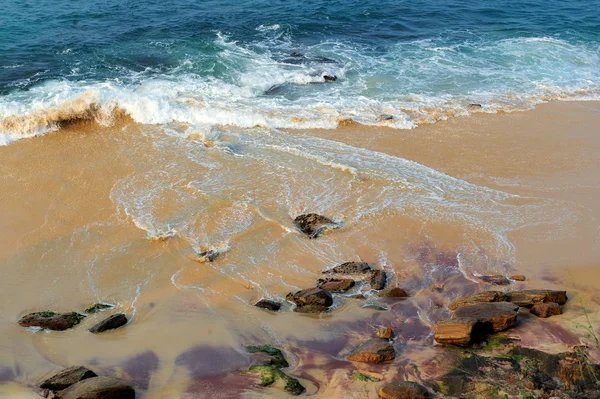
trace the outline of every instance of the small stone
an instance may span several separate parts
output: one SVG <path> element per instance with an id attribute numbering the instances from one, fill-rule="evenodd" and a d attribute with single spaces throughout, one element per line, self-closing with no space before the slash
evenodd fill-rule
<path id="1" fill-rule="evenodd" d="M 387 281 L 387 277 L 385 272 L 382 270 L 374 270 L 370 280 L 370 285 L 372 289 L 376 290 L 380 290 L 384 289 Z"/>
<path id="2" fill-rule="evenodd" d="M 135 399 L 135 390 L 124 381 L 113 377 L 101 376 L 91 378 L 78 382 L 61 392 L 61 399 Z"/>
<path id="3" fill-rule="evenodd" d="M 326 311 L 333 303 L 333 298 L 329 292 L 320 288 L 312 288 L 310 289 L 302 290 L 295 293 L 289 293 L 286 297 L 287 300 L 296 304 L 294 311 L 306 313 L 316 313 Z"/>
<path id="4" fill-rule="evenodd" d="M 358 346 L 347 358 L 347 360 L 368 363 L 379 363 L 392 360 L 395 358 L 395 352 L 393 346 L 387 342 L 378 338 L 374 338 Z"/>
<path id="5" fill-rule="evenodd" d="M 382 339 L 389 340 L 393 338 L 394 336 L 394 332 L 392 328 L 388 327 L 382 327 L 376 331 L 376 335 L 380 338 Z"/>
<path id="6" fill-rule="evenodd" d="M 322 272 L 325 274 L 363 274 L 370 273 L 372 270 L 371 266 L 366 262 L 346 262 L 327 270 Z"/>
<path id="7" fill-rule="evenodd" d="M 55 391 L 63 390 L 80 381 L 97 376 L 94 372 L 84 367 L 77 366 L 73 366 L 62 371 L 50 378 L 44 381 L 39 387 L 43 389 L 49 389 Z"/>
<path id="8" fill-rule="evenodd" d="M 378 117 L 378 121 L 380 122 L 393 120 L 395 118 L 391 115 L 387 114 L 382 114 Z"/>
<path id="9" fill-rule="evenodd" d="M 294 219 L 294 222 L 301 232 L 305 234 L 311 238 L 317 238 L 327 229 L 335 228 L 339 228 L 340 226 L 330 219 L 324 216 L 313 213 L 306 214 L 300 215 Z"/>
<path id="10" fill-rule="evenodd" d="M 127 317 L 121 313 L 117 313 L 107 318 L 93 326 L 93 327 L 88 330 L 93 333 L 98 333 L 118 328 L 128 323 Z"/>
<path id="11" fill-rule="evenodd" d="M 497 285 L 506 285 L 510 284 L 510 280 L 506 277 L 501 275 L 489 275 L 487 276 L 479 276 L 478 278 L 483 281 L 490 284 Z"/>
<path id="12" fill-rule="evenodd" d="M 394 382 L 386 384 L 379 389 L 379 397 L 382 399 L 429 399 L 431 396 L 428 390 L 420 384 L 413 382 L 403 381 L 405 382 Z"/>
<path id="13" fill-rule="evenodd" d="M 263 299 L 259 301 L 254 305 L 257 307 L 265 309 L 272 311 L 279 311 L 281 307 L 281 304 L 275 301 L 264 299 Z"/>
<path id="14" fill-rule="evenodd" d="M 384 290 L 379 293 L 379 296 L 385 298 L 405 298 L 409 297 L 408 293 L 403 289 L 399 287 L 391 287 L 385 290 Z"/>
<path id="15" fill-rule="evenodd" d="M 48 311 L 44 312 L 36 312 L 25 315 L 17 322 L 24 327 L 38 327 L 49 330 L 60 331 L 66 330 L 80 323 L 86 316 L 75 312 L 59 314 Z"/>
<path id="16" fill-rule="evenodd" d="M 534 305 L 529 312 L 541 318 L 547 318 L 553 316 L 562 314 L 562 310 L 559 304 L 551 302 L 553 303 L 542 303 Z"/>
<path id="17" fill-rule="evenodd" d="M 334 75 L 324 75 L 323 77 L 325 81 L 336 81 L 337 79 L 338 78 Z"/>
<path id="18" fill-rule="evenodd" d="M 332 278 L 330 279 L 319 279 L 317 284 L 317 288 L 318 287 L 331 292 L 344 292 L 350 289 L 355 286 L 355 281 L 351 279 L 338 279 Z"/>
<path id="19" fill-rule="evenodd" d="M 510 279 L 514 281 L 520 281 L 518 282 L 526 281 L 526 276 L 522 275 L 512 275 L 514 276 L 510 276 Z"/>

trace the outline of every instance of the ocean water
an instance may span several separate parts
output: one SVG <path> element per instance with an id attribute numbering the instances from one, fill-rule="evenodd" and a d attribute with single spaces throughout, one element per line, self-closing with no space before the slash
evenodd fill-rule
<path id="1" fill-rule="evenodd" d="M 149 0 L 130 2 L 107 0 L 93 2 L 4 0 L 0 24 L 0 144 L 56 130 L 62 122 L 75 119 L 93 119 L 109 125 L 117 115 L 127 114 L 137 122 L 151 124 L 179 122 L 197 125 L 281 128 L 335 128 L 341 120 L 349 119 L 368 125 L 386 125 L 405 128 L 475 111 L 489 112 L 529 108 L 542 101 L 554 99 L 600 99 L 600 1 L 496 1 L 492 2 L 436 1 L 271 1 L 255 0 L 244 2 L 179 0 L 168 2 Z M 480 109 L 468 108 L 472 102 L 483 105 Z M 325 76 L 335 76 L 337 81 L 326 81 Z M 394 117 L 383 121 L 382 113 Z"/>

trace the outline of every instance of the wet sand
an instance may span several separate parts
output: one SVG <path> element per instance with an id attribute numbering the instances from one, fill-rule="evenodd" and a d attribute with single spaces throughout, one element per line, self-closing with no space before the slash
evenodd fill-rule
<path id="1" fill-rule="evenodd" d="M 334 130 L 294 131 L 291 138 L 318 137 L 372 151 L 355 155 L 384 169 L 388 162 L 433 176 L 425 183 L 441 182 L 439 199 L 410 174 L 393 187 L 388 178 L 338 165 L 323 167 L 324 157 L 296 156 L 294 152 L 279 152 L 282 164 L 267 165 L 260 152 L 221 152 L 205 139 L 171 137 L 158 127 L 138 125 L 125 121 L 107 129 L 93 124 L 74 124 L 58 132 L 0 147 L 0 267 L 3 277 L 0 287 L 0 380 L 32 386 L 66 366 L 83 365 L 132 381 L 141 398 L 188 397 L 258 397 L 265 393 L 285 397 L 281 390 L 257 387 L 252 379 L 229 373 L 250 364 L 242 345 L 266 343 L 283 348 L 292 365 L 289 371 L 317 397 L 376 397 L 376 384 L 349 382 L 349 376 L 357 369 L 374 371 L 388 380 L 409 377 L 416 380 L 436 377 L 444 365 L 433 361 L 445 351 L 433 346 L 431 325 L 449 314 L 443 307 L 457 296 L 492 288 L 473 277 L 478 273 L 526 274 L 528 280 L 511 288 L 567 288 L 570 299 L 563 316 L 545 320 L 527 317 L 510 334 L 542 349 L 561 351 L 578 342 L 591 343 L 579 325 L 586 324 L 584 306 L 597 332 L 600 327 L 600 299 L 596 292 L 600 277 L 599 201 L 600 179 L 600 102 L 547 103 L 531 111 L 499 115 L 477 114 L 419 127 L 411 131 L 349 125 Z M 391 272 L 392 282 L 409 290 L 412 299 L 390 303 L 370 295 L 367 301 L 389 307 L 388 312 L 362 307 L 365 302 L 337 295 L 335 311 L 320 315 L 303 315 L 291 311 L 289 304 L 277 315 L 251 306 L 262 297 L 283 298 L 288 292 L 313 286 L 322 270 L 342 261 L 360 259 Z M 98 300 L 116 305 L 114 310 L 87 317 L 80 326 L 65 332 L 30 331 L 15 323 L 24 314 L 36 310 L 81 311 Z M 399 331 L 394 365 L 368 366 L 343 360 L 349 348 L 370 336 L 378 325 L 389 325 Z M 310 241 L 295 231 L 292 217 L 312 207 L 345 221 L 345 227 Z M 94 322 L 116 311 L 126 312 L 133 321 L 122 329 L 97 336 L 86 331 Z M 197 263 L 193 254 L 207 244 L 227 249 L 214 263 Z M 369 209 L 407 194 L 408 201 L 402 207 Z M 466 208 L 435 213 L 449 201 Z M 449 176 L 423 170 L 397 158 L 413 161 Z M 12 384 L 1 384 L 0 394 L 17 388 Z M 437 284 L 445 284 L 442 293 L 430 289 Z M 228 184 L 222 195 L 212 187 Z M 418 204 L 410 201 L 421 196 L 428 200 Z M 592 359 L 600 360 L 600 355 L 592 349 Z M 288 189 L 284 201 L 277 195 Z"/>

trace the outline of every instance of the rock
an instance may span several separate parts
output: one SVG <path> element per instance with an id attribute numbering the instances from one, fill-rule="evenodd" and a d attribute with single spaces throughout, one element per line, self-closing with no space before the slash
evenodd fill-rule
<path id="1" fill-rule="evenodd" d="M 504 331 L 516 325 L 519 306 L 511 303 L 499 302 L 501 303 L 480 303 L 462 307 L 454 311 L 453 318 L 469 318 L 474 319 L 481 323 L 490 323 L 494 332 Z"/>
<path id="2" fill-rule="evenodd" d="M 469 109 L 470 110 L 474 110 L 483 108 L 482 107 L 482 105 L 478 103 L 471 103 L 471 105 L 470 103 L 468 107 Z"/>
<path id="3" fill-rule="evenodd" d="M 321 288 L 328 291 L 335 292 L 344 292 L 350 289 L 355 286 L 355 281 L 351 279 L 341 279 L 332 278 L 328 279 L 318 279 L 317 287 Z"/>
<path id="4" fill-rule="evenodd" d="M 566 291 L 548 290 L 525 290 L 521 291 L 517 291 L 511 292 L 509 301 L 522 307 L 526 307 L 530 308 L 538 303 L 556 303 L 559 305 L 564 305 L 567 300 Z"/>
<path id="5" fill-rule="evenodd" d="M 209 250 L 203 251 L 196 254 L 193 258 L 196 261 L 200 263 L 212 262 L 216 260 L 220 255 L 220 252 L 217 250 L 211 249 Z"/>
<path id="6" fill-rule="evenodd" d="M 110 304 L 101 303 L 97 303 L 83 311 L 87 314 L 91 314 L 95 313 L 100 312 L 107 309 L 113 308 L 114 306 Z"/>
<path id="7" fill-rule="evenodd" d="M 292 57 L 304 57 L 304 55 L 300 53 L 296 52 L 293 52 L 289 55 Z"/>
<path id="8" fill-rule="evenodd" d="M 542 318 L 547 318 L 556 315 L 562 314 L 561 306 L 556 303 L 552 302 L 550 303 L 540 303 L 535 305 L 531 308 L 530 313 Z"/>
<path id="9" fill-rule="evenodd" d="M 370 285 L 372 289 L 376 290 L 380 290 L 384 289 L 387 281 L 387 277 L 385 272 L 382 270 L 374 270 L 372 275 L 370 279 Z"/>
<path id="10" fill-rule="evenodd" d="M 327 81 L 336 81 L 337 79 L 338 78 L 334 75 L 323 75 L 324 80 Z"/>
<path id="11" fill-rule="evenodd" d="M 261 308 L 273 311 L 279 311 L 281 307 L 281 304 L 275 301 L 264 299 L 262 299 L 255 304 L 255 306 Z"/>
<path id="12" fill-rule="evenodd" d="M 347 358 L 347 360 L 368 363 L 379 363 L 392 360 L 395 358 L 395 352 L 393 346 L 387 342 L 378 338 L 374 338 L 365 342 L 356 348 Z"/>
<path id="13" fill-rule="evenodd" d="M 301 232 L 307 235 L 311 238 L 316 238 L 320 236 L 326 229 L 335 228 L 339 228 L 339 225 L 327 217 L 312 213 L 300 215 L 294 219 L 294 224 L 299 228 Z"/>
<path id="14" fill-rule="evenodd" d="M 483 281 L 490 284 L 497 285 L 508 285 L 510 284 L 510 280 L 506 277 L 501 275 L 489 275 L 487 276 L 479 276 L 478 278 Z"/>
<path id="15" fill-rule="evenodd" d="M 286 299 L 296 304 L 295 312 L 314 313 L 326 311 L 333 303 L 333 298 L 329 292 L 320 288 L 312 288 L 310 289 L 302 290 L 295 293 L 294 294 L 290 293 L 286 296 Z"/>
<path id="16" fill-rule="evenodd" d="M 389 340 L 393 338 L 394 336 L 394 331 L 389 327 L 381 327 L 376 331 L 376 335 L 380 338 L 382 339 Z"/>
<path id="17" fill-rule="evenodd" d="M 345 262 L 328 270 L 322 272 L 325 274 L 364 274 L 369 273 L 373 270 L 367 262 Z"/>
<path id="18" fill-rule="evenodd" d="M 488 334 L 493 332 L 490 324 L 480 323 L 477 319 L 467 318 L 458 318 L 456 319 L 449 319 L 443 320 L 435 324 L 434 329 L 434 338 L 437 343 L 443 345 L 452 345 L 465 346 L 483 340 Z"/>
<path id="19" fill-rule="evenodd" d="M 260 376 L 260 386 L 267 386 L 271 385 L 279 379 L 285 382 L 284 390 L 293 395 L 300 395 L 305 389 L 298 380 L 287 375 L 279 369 L 289 367 L 289 363 L 285 359 L 281 350 L 270 346 L 249 346 L 245 348 L 249 353 L 263 355 L 261 359 L 261 364 L 251 366 L 247 372 L 256 373 Z M 268 356 L 265 359 L 264 355 Z"/>
<path id="20" fill-rule="evenodd" d="M 135 399 L 135 390 L 124 381 L 113 377 L 101 376 L 83 380 L 72 385 L 60 394 L 61 399 Z"/>
<path id="21" fill-rule="evenodd" d="M 381 387 L 378 393 L 381 399 L 426 399 L 431 398 L 429 391 L 423 386 L 414 382 L 405 381 L 403 382 L 396 382 L 388 383 Z"/>
<path id="22" fill-rule="evenodd" d="M 289 367 L 289 363 L 285 359 L 284 355 L 280 349 L 266 345 L 261 346 L 247 346 L 246 349 L 248 353 L 255 354 L 265 354 L 269 357 L 262 357 L 263 361 L 262 364 L 267 365 L 274 366 L 278 368 L 284 368 Z"/>
<path id="23" fill-rule="evenodd" d="M 389 121 L 394 119 L 395 118 L 391 115 L 387 114 L 381 114 L 377 119 L 378 122 Z"/>
<path id="24" fill-rule="evenodd" d="M 94 372 L 84 367 L 76 366 L 65 369 L 47 380 L 45 380 L 40 386 L 41 389 L 49 389 L 55 391 L 63 390 L 80 381 L 97 376 Z"/>
<path id="25" fill-rule="evenodd" d="M 514 281 L 520 281 L 518 282 L 526 281 L 526 276 L 522 275 L 512 275 L 514 276 L 510 276 L 510 279 Z"/>
<path id="26" fill-rule="evenodd" d="M 126 324 L 128 320 L 126 316 L 121 313 L 117 313 L 107 318 L 93 326 L 93 327 L 88 330 L 93 333 L 98 333 L 118 328 Z"/>
<path id="27" fill-rule="evenodd" d="M 403 289 L 399 287 L 391 287 L 384 290 L 379 293 L 379 296 L 385 298 L 405 298 L 409 297 L 408 293 Z"/>
<path id="28" fill-rule="evenodd" d="M 62 331 L 73 327 L 81 322 L 85 316 L 81 314 L 74 312 L 59 314 L 49 311 L 43 312 L 36 312 L 25 315 L 17 322 L 24 327 L 39 327 L 45 329 L 57 331 Z"/>
<path id="29" fill-rule="evenodd" d="M 479 303 L 506 302 L 511 298 L 508 294 L 498 291 L 486 291 L 484 292 L 478 293 L 468 297 L 464 297 L 450 304 L 448 307 L 451 310 L 455 310 L 463 306 Z"/>

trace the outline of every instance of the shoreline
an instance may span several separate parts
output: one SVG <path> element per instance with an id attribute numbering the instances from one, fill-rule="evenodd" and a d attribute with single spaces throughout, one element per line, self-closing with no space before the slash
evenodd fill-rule
<path id="1" fill-rule="evenodd" d="M 231 239 L 231 250 L 214 263 L 197 264 L 190 260 L 190 243 L 185 236 L 150 242 L 115 201 L 130 186 L 118 183 L 148 172 L 147 164 L 170 165 L 179 154 L 152 152 L 169 143 L 153 141 L 162 134 L 157 127 L 124 123 L 105 129 L 89 123 L 72 125 L 62 131 L 0 147 L 3 164 L 0 196 L 6 217 L 0 220 L 0 266 L 7 274 L 1 306 L 1 334 L 7 337 L 9 363 L 0 364 L 0 375 L 32 386 L 59 366 L 88 363 L 94 358 L 101 370 L 117 372 L 144 386 L 144 399 L 185 392 L 189 379 L 184 369 L 192 368 L 205 385 L 217 390 L 220 378 L 189 360 L 205 352 L 223 359 L 219 371 L 244 363 L 236 348 L 249 341 L 276 340 L 294 357 L 294 374 L 317 396 L 344 396 L 345 376 L 323 373 L 323 364 L 349 371 L 357 367 L 340 358 L 343 349 L 369 335 L 373 325 L 398 324 L 405 349 L 401 362 L 403 370 L 412 362 L 426 367 L 441 350 L 433 345 L 427 318 L 440 319 L 442 312 L 428 302 L 438 301 L 445 307 L 452 298 L 495 287 L 463 280 L 458 274 L 445 275 L 448 294 L 430 293 L 429 282 L 419 281 L 419 274 L 433 258 L 455 257 L 465 228 L 432 222 L 427 242 L 423 237 L 409 237 L 424 228 L 411 220 L 378 218 L 366 237 L 353 234 L 356 224 L 324 236 L 323 240 L 308 241 L 287 232 L 275 221 L 263 220 L 253 229 Z M 578 290 L 576 297 L 565 305 L 565 314 L 551 321 L 555 328 L 545 331 L 543 322 L 526 316 L 523 326 L 510 331 L 510 335 L 555 353 L 568 349 L 581 335 L 567 327 L 582 320 L 581 301 L 590 307 L 592 323 L 600 327 L 600 298 L 595 295 L 593 282 L 599 281 L 600 244 L 598 231 L 600 178 L 593 173 L 600 169 L 600 138 L 592 129 L 600 126 L 600 102 L 542 104 L 530 111 L 497 115 L 480 114 L 447 120 L 409 130 L 386 129 L 352 124 L 333 130 L 288 131 L 299 136 L 323 138 L 415 162 L 477 186 L 511 193 L 506 202 L 528 203 L 542 200 L 565 207 L 573 216 L 550 233 L 546 225 L 524 227 L 509 233 L 517 262 L 494 269 L 527 276 L 527 281 L 509 287 L 567 289 L 569 297 Z M 281 294 L 312 284 L 323 268 L 339 260 L 325 251 L 335 240 L 348 241 L 348 252 L 339 251 L 338 258 L 353 253 L 392 273 L 394 283 L 406 284 L 416 297 L 383 313 L 363 309 L 353 300 L 342 298 L 336 309 L 320 317 L 302 316 L 287 310 L 279 314 L 258 313 L 251 304 L 267 294 Z M 133 322 L 104 343 L 75 330 L 59 334 L 38 334 L 21 328 L 14 323 L 23 313 L 45 307 L 61 309 L 84 308 L 91 302 L 108 298 L 117 303 L 117 309 L 134 315 Z M 239 266 L 245 250 L 277 240 L 288 243 L 290 255 L 270 260 L 259 271 Z M 364 179 L 360 176 L 334 176 L 355 186 L 379 183 L 376 178 Z M 389 364 L 375 367 L 388 381 L 398 375 Z M 148 369 L 135 359 L 145 353 L 160 366 Z M 301 264 L 306 270 L 278 269 L 287 262 Z M 8 281 L 29 287 L 21 295 L 8 285 Z M 374 389 L 362 387 L 360 397 L 374 397 Z M 591 349 L 590 361 L 600 362 L 600 353 Z M 182 171 L 183 190 L 193 190 Z M 224 210 L 221 198 L 217 208 L 209 208 L 218 215 Z M 194 331 L 194 336 L 179 337 L 178 331 Z M 171 199 L 166 195 L 165 215 L 169 215 Z M 387 250 L 388 261 L 379 259 L 382 248 Z M 285 284 L 277 281 L 277 273 L 286 274 Z M 47 274 L 55 274 L 56 282 L 48 283 Z M 25 373 L 20 375 L 11 364 L 18 364 Z M 127 284 L 113 288 L 113 281 L 123 281 Z M 196 345 L 204 345 L 201 352 L 193 352 Z M 389 235 L 396 236 L 400 246 L 389 239 Z M 418 312 L 428 312 L 424 321 Z M 339 337 L 331 331 L 345 331 Z M 246 394 L 260 395 L 260 389 Z M 383 241 L 380 248 L 370 244 Z M 78 352 L 67 355 L 72 347 Z"/>

